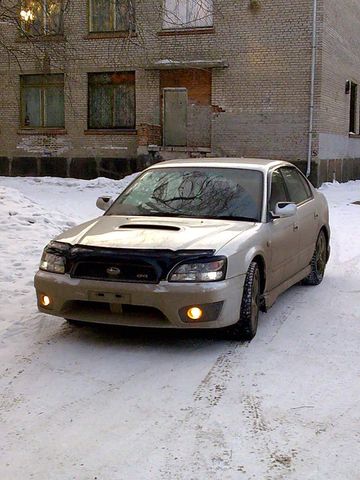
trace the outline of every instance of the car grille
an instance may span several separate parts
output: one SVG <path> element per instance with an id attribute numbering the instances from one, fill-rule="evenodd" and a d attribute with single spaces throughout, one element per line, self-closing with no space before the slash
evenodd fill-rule
<path id="1" fill-rule="evenodd" d="M 148 264 L 144 261 L 130 262 L 132 261 L 111 262 L 106 261 L 102 262 L 78 262 L 73 269 L 71 276 L 75 278 L 95 279 L 111 281 L 139 282 L 150 283 L 157 283 L 159 280 L 159 274 L 153 266 Z"/>
<path id="2" fill-rule="evenodd" d="M 117 249 L 94 247 L 84 247 L 76 246 L 71 249 L 71 252 L 67 260 L 67 271 L 72 278 L 76 278 L 100 280 L 119 282 L 156 283 L 166 279 L 168 274 L 174 266 L 183 261 L 188 260 L 194 260 L 211 256 L 215 252 L 212 250 L 187 250 L 174 252 L 169 250 L 143 250 Z"/>

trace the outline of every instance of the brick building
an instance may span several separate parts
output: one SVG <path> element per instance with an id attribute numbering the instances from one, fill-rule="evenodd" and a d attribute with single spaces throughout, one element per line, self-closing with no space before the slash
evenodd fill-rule
<path id="1" fill-rule="evenodd" d="M 360 80 L 360 0 L 231 0 L 67 0 L 24 0 L 21 9 L 16 12 L 19 25 L 0 19 L 0 97 L 0 175 L 53 175 L 91 178 L 99 175 L 117 178 L 161 159 L 188 157 L 229 156 L 265 157 L 290 160 L 309 172 L 314 183 L 318 184 L 326 180 L 360 178 L 360 133 L 358 84 Z"/>

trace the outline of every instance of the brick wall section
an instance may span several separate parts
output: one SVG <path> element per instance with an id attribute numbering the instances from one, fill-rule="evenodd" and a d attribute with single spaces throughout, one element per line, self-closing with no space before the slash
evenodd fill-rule
<path id="1" fill-rule="evenodd" d="M 358 84 L 358 108 L 357 119 L 359 132 L 360 68 L 360 0 L 344 0 L 340 2 L 335 0 L 324 0 L 321 42 L 321 70 L 320 75 L 321 81 L 319 115 L 317 125 L 320 172 L 319 182 L 333 179 L 334 174 L 338 180 L 345 179 L 360 178 L 360 137 L 349 136 L 350 95 L 346 95 L 345 86 L 347 79 Z"/>
<path id="2" fill-rule="evenodd" d="M 360 1 L 356 0 L 344 0 L 340 2 L 335 0 L 325 0 L 324 19 L 322 38 L 322 68 L 321 75 L 322 79 L 321 94 L 321 114 L 319 126 L 319 133 L 323 132 L 344 135 L 348 135 L 350 102 L 349 95 L 345 95 L 345 80 L 351 80 L 358 84 L 360 88 Z"/>
<path id="3" fill-rule="evenodd" d="M 144 124 L 138 125 L 138 142 L 139 146 L 160 145 L 161 139 L 161 130 L 160 125 Z"/>

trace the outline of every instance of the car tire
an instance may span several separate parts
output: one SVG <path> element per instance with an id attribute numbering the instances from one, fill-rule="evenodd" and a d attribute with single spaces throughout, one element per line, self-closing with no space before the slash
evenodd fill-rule
<path id="1" fill-rule="evenodd" d="M 261 276 L 258 264 L 253 261 L 250 265 L 246 275 L 243 291 L 240 313 L 240 317 L 237 323 L 227 328 L 226 333 L 227 338 L 235 340 L 240 340 L 251 341 L 255 336 L 257 331 L 260 308 L 261 288 Z"/>
<path id="2" fill-rule="evenodd" d="M 325 270 L 328 258 L 327 247 L 328 247 L 326 238 L 325 234 L 323 230 L 321 230 L 316 243 L 315 251 L 311 260 L 311 273 L 301 282 L 305 285 L 317 286 L 321 283 L 324 277 Z"/>

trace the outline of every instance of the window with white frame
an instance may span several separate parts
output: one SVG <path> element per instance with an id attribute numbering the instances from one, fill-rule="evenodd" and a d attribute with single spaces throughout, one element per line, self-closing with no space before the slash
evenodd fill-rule
<path id="1" fill-rule="evenodd" d="M 163 28 L 166 29 L 192 28 L 211 27 L 213 24 L 213 0 L 164 0 L 163 23 Z"/>

